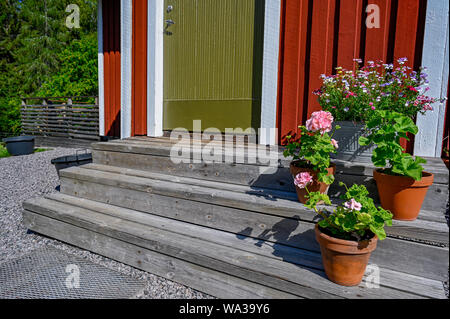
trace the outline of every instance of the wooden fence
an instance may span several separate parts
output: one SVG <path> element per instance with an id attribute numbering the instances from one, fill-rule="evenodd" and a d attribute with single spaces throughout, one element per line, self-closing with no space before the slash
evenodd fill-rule
<path id="1" fill-rule="evenodd" d="M 99 140 L 99 121 L 98 96 L 83 96 L 81 97 L 23 97 L 21 109 L 22 134 L 51 137 L 60 137 L 95 140 Z"/>

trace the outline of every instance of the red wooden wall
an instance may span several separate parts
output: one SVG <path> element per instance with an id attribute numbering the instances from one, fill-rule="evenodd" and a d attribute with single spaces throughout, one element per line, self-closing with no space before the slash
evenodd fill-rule
<path id="1" fill-rule="evenodd" d="M 354 58 L 360 58 L 364 61 L 380 59 L 390 64 L 399 57 L 408 57 L 410 66 L 416 68 L 420 66 L 426 11 L 426 0 L 282 0 L 278 97 L 278 115 L 277 119 L 281 144 L 285 144 L 285 135 L 296 135 L 298 125 L 304 124 L 312 112 L 321 109 L 312 91 L 321 86 L 320 74 L 333 74 L 336 67 L 352 68 Z M 366 28 L 365 23 L 367 15 L 366 8 L 368 4 L 377 4 L 380 9 L 380 28 Z M 408 151 L 412 150 L 413 141 L 408 145 Z"/>
<path id="2" fill-rule="evenodd" d="M 132 136 L 139 135 L 147 135 L 147 4 L 147 0 L 133 0 L 132 7 L 132 17 L 133 21 L 132 30 L 132 96 L 132 119 L 131 128 Z"/>
<path id="3" fill-rule="evenodd" d="M 109 0 L 102 3 L 103 31 L 103 47 L 104 69 L 104 112 L 105 136 L 120 136 L 120 112 L 121 98 L 120 93 L 121 89 L 120 82 L 121 81 L 120 70 L 120 0 Z"/>

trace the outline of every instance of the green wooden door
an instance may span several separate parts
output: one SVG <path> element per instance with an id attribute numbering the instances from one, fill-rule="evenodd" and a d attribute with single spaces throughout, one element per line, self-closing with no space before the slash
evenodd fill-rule
<path id="1" fill-rule="evenodd" d="M 171 19 L 174 23 L 167 28 L 164 37 L 164 118 L 163 129 L 169 130 L 179 127 L 187 128 L 192 131 L 193 120 L 202 120 L 202 129 L 216 127 L 223 132 L 225 128 L 258 128 L 260 124 L 260 114 L 264 5 L 265 0 L 165 0 L 165 20 Z M 168 13 L 166 8 L 172 6 L 172 11 Z"/>

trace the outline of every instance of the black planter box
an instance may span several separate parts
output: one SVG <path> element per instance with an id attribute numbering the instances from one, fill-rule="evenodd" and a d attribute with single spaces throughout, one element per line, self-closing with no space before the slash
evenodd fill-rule
<path id="1" fill-rule="evenodd" d="M 25 155 L 32 154 L 34 151 L 35 139 L 33 136 L 18 136 L 14 137 L 4 138 L 3 140 L 6 144 L 7 151 L 12 155 L 14 156 L 21 155 Z"/>

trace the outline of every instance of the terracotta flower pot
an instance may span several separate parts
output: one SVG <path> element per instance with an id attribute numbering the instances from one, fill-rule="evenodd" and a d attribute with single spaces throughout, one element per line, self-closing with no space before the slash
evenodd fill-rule
<path id="1" fill-rule="evenodd" d="M 294 179 L 296 175 L 302 172 L 308 172 L 313 178 L 313 182 L 307 186 L 309 192 L 313 192 L 320 191 L 320 193 L 326 193 L 330 185 L 318 181 L 317 178 L 318 171 L 311 169 L 298 167 L 294 165 L 295 161 L 290 163 L 290 173 L 293 175 Z M 307 193 L 306 189 L 295 186 L 298 198 L 301 203 L 305 204 L 307 201 L 306 197 Z M 328 169 L 328 175 L 334 175 L 336 171 L 336 166 L 333 162 Z"/>
<path id="2" fill-rule="evenodd" d="M 315 231 L 316 239 L 320 245 L 323 265 L 328 279 L 340 285 L 347 286 L 355 286 L 360 283 L 364 275 L 371 253 L 376 247 L 378 238 L 375 235 L 372 239 L 358 242 L 349 240 L 344 240 L 332 237 L 322 232 L 316 223 Z"/>
<path id="3" fill-rule="evenodd" d="M 416 219 L 419 213 L 429 187 L 433 182 L 434 175 L 432 173 L 422 172 L 422 178 L 419 182 L 412 178 L 403 176 L 395 176 L 383 173 L 381 169 L 377 169 L 372 173 L 376 182 L 381 204 L 384 209 L 390 210 L 394 217 L 392 218 L 399 220 L 411 221 Z"/>

